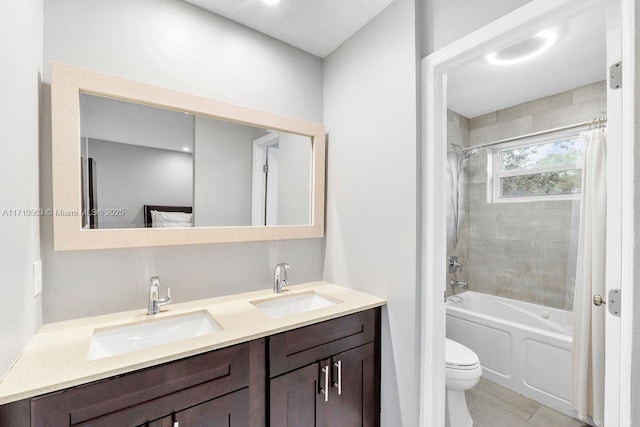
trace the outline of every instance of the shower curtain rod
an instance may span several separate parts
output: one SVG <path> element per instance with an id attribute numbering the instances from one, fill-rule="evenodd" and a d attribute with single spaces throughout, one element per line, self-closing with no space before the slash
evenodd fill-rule
<path id="1" fill-rule="evenodd" d="M 571 129 L 583 127 L 589 125 L 597 128 L 605 126 L 607 122 L 607 116 L 601 116 L 588 121 L 582 122 L 564 126 L 523 135 L 499 140 L 457 150 L 460 153 L 464 153 L 469 151 L 493 146 L 528 138 Z"/>

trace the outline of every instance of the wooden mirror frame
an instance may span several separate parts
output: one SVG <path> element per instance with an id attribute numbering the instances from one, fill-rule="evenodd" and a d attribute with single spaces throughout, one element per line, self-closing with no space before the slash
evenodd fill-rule
<path id="1" fill-rule="evenodd" d="M 313 238 L 324 237 L 324 226 L 326 133 L 323 125 L 243 107 L 70 66 L 54 63 L 52 67 L 51 101 L 52 115 L 52 156 L 54 247 L 56 251 L 160 246 Z M 247 226 L 178 228 L 82 229 L 81 208 L 80 96 L 80 92 L 107 97 L 258 127 L 286 132 L 310 137 L 312 142 L 310 225 L 290 226 Z"/>

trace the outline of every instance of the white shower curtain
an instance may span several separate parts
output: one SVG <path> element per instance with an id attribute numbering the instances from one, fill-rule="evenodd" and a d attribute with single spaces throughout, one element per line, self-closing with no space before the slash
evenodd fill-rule
<path id="1" fill-rule="evenodd" d="M 603 426 L 604 398 L 604 367 L 605 353 L 604 330 L 605 306 L 596 307 L 592 301 L 593 295 L 598 294 L 605 297 L 605 235 L 606 201 L 605 165 L 606 145 L 606 131 L 602 129 L 594 129 L 580 134 L 585 143 L 585 160 L 582 178 L 582 191 L 580 221 L 573 317 L 573 361 L 572 408 L 578 412 L 580 418 L 585 422 L 590 415 L 597 426 Z"/>

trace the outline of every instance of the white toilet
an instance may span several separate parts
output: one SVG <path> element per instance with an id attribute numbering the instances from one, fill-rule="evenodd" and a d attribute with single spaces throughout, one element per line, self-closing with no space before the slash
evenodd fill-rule
<path id="1" fill-rule="evenodd" d="M 445 418 L 445 427 L 469 427 L 473 426 L 473 421 L 468 410 L 465 397 L 465 390 L 469 390 L 477 384 L 482 374 L 482 369 L 477 355 L 472 350 L 457 342 L 446 338 L 445 353 L 445 378 L 446 398 L 445 409 L 446 413 Z"/>

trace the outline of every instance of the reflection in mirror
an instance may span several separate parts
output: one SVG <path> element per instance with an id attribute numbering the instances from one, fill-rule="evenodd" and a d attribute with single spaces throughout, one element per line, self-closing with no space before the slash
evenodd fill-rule
<path id="1" fill-rule="evenodd" d="M 80 93 L 83 228 L 206 227 L 293 225 L 311 225 L 311 174 L 312 146 L 310 137 L 274 131 L 147 105 Z"/>
<path id="2" fill-rule="evenodd" d="M 179 112 L 81 93 L 81 145 L 83 188 L 83 228 L 142 228 L 146 225 L 144 205 L 182 206 L 190 207 L 193 203 L 193 116 Z M 191 224 L 191 219 L 184 219 L 177 224 Z"/>

